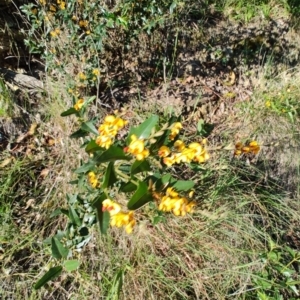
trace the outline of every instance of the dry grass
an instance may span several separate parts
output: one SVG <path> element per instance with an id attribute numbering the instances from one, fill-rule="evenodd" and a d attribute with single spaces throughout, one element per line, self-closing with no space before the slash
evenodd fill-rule
<path id="1" fill-rule="evenodd" d="M 259 254 L 268 250 L 268 241 L 271 237 L 277 244 L 290 243 L 292 248 L 298 246 L 284 239 L 290 233 L 293 237 L 294 224 L 299 224 L 299 123 L 300 71 L 296 69 L 282 73 L 275 78 L 266 78 L 266 69 L 262 68 L 259 76 L 251 78 L 257 83 L 253 95 L 246 101 L 232 103 L 209 137 L 210 147 L 233 146 L 235 142 L 255 139 L 262 145 L 261 153 L 254 160 L 232 158 L 232 150 L 211 152 L 212 160 L 203 172 L 195 173 L 197 210 L 194 215 L 181 218 L 166 216 L 166 222 L 155 226 L 149 221 L 142 221 L 130 237 L 118 230 L 111 230 L 109 236 L 100 236 L 97 227 L 93 231 L 91 241 L 81 254 L 73 254 L 82 261 L 79 270 L 71 274 L 65 274 L 38 291 L 33 291 L 32 286 L 52 263 L 48 246 L 42 244 L 43 240 L 65 226 L 66 220 L 62 217 L 51 219 L 50 214 L 57 208 L 66 205 L 65 195 L 74 191 L 68 183 L 73 178 L 72 169 L 78 167 L 80 160 L 86 158 L 77 141 L 69 139 L 69 134 L 76 130 L 77 122 L 74 118 L 60 118 L 60 113 L 73 104 L 69 95 L 63 92 L 68 85 L 68 77 L 53 74 L 60 83 L 53 83 L 52 78 L 48 78 L 48 97 L 37 115 L 31 119 L 39 124 L 36 135 L 25 145 L 34 144 L 36 151 L 34 156 L 18 158 L 8 166 L 0 170 L 2 227 L 0 238 L 0 265 L 3 272 L 0 276 L 0 296 L 4 299 L 130 299 L 134 300 L 147 299 L 252 299 L 246 292 L 253 289 L 253 279 L 264 266 Z M 136 98 L 128 103 L 128 117 L 133 123 L 142 121 L 150 114 L 157 111 L 157 102 L 144 103 L 143 99 Z M 291 121 L 288 114 L 266 107 L 266 102 L 269 98 L 279 106 L 288 99 L 297 113 Z M 95 106 L 90 114 L 100 119 L 106 112 L 104 108 Z M 75 76 L 76 60 L 70 62 L 71 77 Z M 56 142 L 50 147 L 43 145 L 49 136 Z M 186 130 L 195 130 L 189 115 Z M 170 110 L 161 112 L 162 118 L 168 118 Z M 40 174 L 46 168 L 49 172 L 45 178 Z"/>

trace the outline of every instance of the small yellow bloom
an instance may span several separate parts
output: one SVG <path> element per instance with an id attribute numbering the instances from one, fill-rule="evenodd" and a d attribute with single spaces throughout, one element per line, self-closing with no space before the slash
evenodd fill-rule
<path id="1" fill-rule="evenodd" d="M 99 76 L 100 74 L 100 73 L 99 69 L 93 69 L 92 74 L 96 76 Z"/>
<path id="2" fill-rule="evenodd" d="M 96 139 L 96 144 L 103 148 L 106 148 L 107 149 L 112 145 L 113 141 L 111 137 L 103 135 L 99 135 Z"/>
<path id="3" fill-rule="evenodd" d="M 272 101 L 268 100 L 265 102 L 265 106 L 269 108 L 271 106 L 271 102 Z"/>
<path id="4" fill-rule="evenodd" d="M 49 8 L 51 12 L 56 12 L 56 7 L 54 5 L 50 5 L 50 8 Z"/>
<path id="5" fill-rule="evenodd" d="M 134 225 L 135 227 L 136 222 L 134 218 L 134 214 L 133 211 L 127 212 L 123 212 L 121 211 L 117 213 L 112 215 L 111 216 L 110 221 L 110 225 L 112 226 L 121 227 L 125 227 L 125 231 L 129 234 L 132 233 L 133 229 Z"/>
<path id="6" fill-rule="evenodd" d="M 249 143 L 250 150 L 253 154 L 257 155 L 260 150 L 260 147 L 257 141 L 253 141 Z"/>
<path id="7" fill-rule="evenodd" d="M 91 171 L 91 172 L 88 173 L 88 180 L 90 184 L 91 184 L 93 188 L 95 188 L 99 186 L 99 183 L 97 177 L 95 173 Z"/>
<path id="8" fill-rule="evenodd" d="M 173 124 L 171 128 L 171 132 L 169 136 L 170 141 L 171 140 L 174 140 L 175 138 L 179 133 L 179 132 L 182 128 L 182 124 L 179 122 L 177 122 Z"/>
<path id="9" fill-rule="evenodd" d="M 159 150 L 158 151 L 158 156 L 162 158 L 167 157 L 171 152 L 171 150 L 166 146 L 161 146 Z"/>
<path id="10" fill-rule="evenodd" d="M 74 106 L 74 108 L 78 111 L 81 109 L 84 104 L 84 99 L 79 99 Z"/>
<path id="11" fill-rule="evenodd" d="M 171 197 L 174 198 L 178 196 L 178 192 L 174 191 L 175 190 L 171 187 L 169 187 L 166 192 L 166 195 Z"/>
<path id="12" fill-rule="evenodd" d="M 127 148 L 126 146 L 126 152 L 127 152 L 135 156 L 137 160 L 141 161 L 142 160 L 149 156 L 149 150 L 145 149 L 145 147 L 144 140 L 139 139 L 135 136 L 137 135 L 131 135 L 131 142 Z"/>
<path id="13" fill-rule="evenodd" d="M 59 4 L 59 6 L 61 10 L 65 10 L 66 3 L 63 1 Z"/>
<path id="14" fill-rule="evenodd" d="M 85 27 L 85 29 L 88 25 L 88 21 L 86 20 L 80 20 L 79 23 L 80 28 L 81 27 Z"/>
<path id="15" fill-rule="evenodd" d="M 174 144 L 174 149 L 175 147 L 176 151 L 180 152 L 184 150 L 186 147 L 183 141 L 179 140 L 176 140 Z"/>
<path id="16" fill-rule="evenodd" d="M 92 34 L 91 33 L 90 29 L 89 31 L 88 29 L 85 33 L 88 35 Z"/>
<path id="17" fill-rule="evenodd" d="M 83 72 L 80 72 L 79 75 L 78 75 L 80 80 L 86 80 L 87 77 L 86 76 Z"/>
<path id="18" fill-rule="evenodd" d="M 117 215 L 121 210 L 121 206 L 117 203 L 113 201 L 110 199 L 105 199 L 102 203 L 102 211 L 107 211 L 109 212 L 111 216 Z"/>
<path id="19" fill-rule="evenodd" d="M 74 21 L 77 21 L 77 18 L 74 14 L 71 19 Z"/>

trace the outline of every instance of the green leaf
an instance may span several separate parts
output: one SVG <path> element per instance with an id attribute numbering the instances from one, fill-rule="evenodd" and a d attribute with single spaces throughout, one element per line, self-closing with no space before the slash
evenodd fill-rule
<path id="1" fill-rule="evenodd" d="M 93 161 L 88 161 L 88 162 L 84 164 L 77 169 L 75 171 L 76 174 L 85 173 L 93 169 L 95 165 L 95 162 Z"/>
<path id="2" fill-rule="evenodd" d="M 97 212 L 98 221 L 101 233 L 105 235 L 107 232 L 109 225 L 110 217 L 109 212 L 105 211 L 103 213 L 102 208 L 102 203 L 107 197 L 104 193 L 102 194 L 94 200 L 93 205 Z"/>
<path id="3" fill-rule="evenodd" d="M 84 137 L 88 135 L 87 132 L 81 129 L 78 130 L 70 135 L 70 138 L 77 138 Z"/>
<path id="4" fill-rule="evenodd" d="M 83 123 L 82 122 L 81 129 L 82 130 L 86 132 L 94 133 L 95 135 L 99 135 L 99 133 L 98 131 L 95 127 L 92 121 L 88 121 Z"/>
<path id="5" fill-rule="evenodd" d="M 178 191 L 187 191 L 193 188 L 195 184 L 195 182 L 194 181 L 190 181 L 179 180 L 173 185 L 174 186 L 172 187 Z"/>
<path id="6" fill-rule="evenodd" d="M 60 275 L 62 271 L 62 266 L 58 266 L 50 268 L 34 286 L 34 289 L 38 289 L 45 285 L 47 282 L 54 279 Z"/>
<path id="7" fill-rule="evenodd" d="M 138 173 L 147 171 L 151 170 L 151 168 L 149 162 L 147 160 L 139 161 L 136 160 L 132 165 L 131 170 L 131 175 L 134 175 Z"/>
<path id="8" fill-rule="evenodd" d="M 73 107 L 67 110 L 62 113 L 61 114 L 62 117 L 67 116 L 78 113 L 78 111 Z"/>
<path id="9" fill-rule="evenodd" d="M 63 244 L 55 237 L 54 236 L 51 240 L 51 244 L 52 256 L 57 259 L 66 258 L 69 252 L 69 249 L 65 248 Z"/>
<path id="10" fill-rule="evenodd" d="M 177 4 L 176 2 L 173 2 L 170 7 L 169 10 L 171 15 L 172 14 L 173 14 L 174 9 L 176 8 Z"/>
<path id="11" fill-rule="evenodd" d="M 99 164 L 105 162 L 120 160 L 130 160 L 131 158 L 125 155 L 125 154 L 122 148 L 116 146 L 112 146 L 107 150 L 103 152 L 103 153 L 99 155 L 94 157 L 94 160 L 96 164 Z"/>
<path id="12" fill-rule="evenodd" d="M 123 183 L 120 188 L 120 191 L 126 193 L 135 191 L 137 188 L 137 186 L 133 183 L 130 181 L 126 183 Z"/>
<path id="13" fill-rule="evenodd" d="M 86 152 L 88 153 L 92 153 L 99 150 L 103 150 L 103 148 L 102 148 L 97 144 L 96 144 L 95 140 L 91 140 L 87 145 L 85 149 Z"/>
<path id="14" fill-rule="evenodd" d="M 159 117 L 156 115 L 152 115 L 152 116 L 143 122 L 143 123 L 136 127 L 132 127 L 129 132 L 127 142 L 130 143 L 130 137 L 132 134 L 136 135 L 138 139 L 144 139 L 149 137 L 153 128 L 155 127 L 159 120 Z"/>
<path id="15" fill-rule="evenodd" d="M 153 200 L 153 196 L 152 195 L 149 191 L 148 189 L 148 185 L 144 182 L 139 182 L 139 186 L 138 186 L 137 190 L 131 198 L 127 204 L 128 209 L 133 210 L 135 210 L 139 208 L 149 202 Z"/>
<path id="16" fill-rule="evenodd" d="M 71 206 L 69 206 L 69 217 L 72 223 L 77 225 L 78 227 L 81 226 L 82 223 L 75 209 Z"/>
<path id="17" fill-rule="evenodd" d="M 79 267 L 80 263 L 78 260 L 66 260 L 68 261 L 64 261 L 64 266 L 66 270 L 70 272 L 75 270 Z"/>
<path id="18" fill-rule="evenodd" d="M 108 165 L 108 166 L 105 173 L 103 182 L 101 186 L 104 189 L 108 187 L 114 186 L 112 185 L 118 180 L 115 173 L 114 166 L 114 162 L 110 162 Z"/>

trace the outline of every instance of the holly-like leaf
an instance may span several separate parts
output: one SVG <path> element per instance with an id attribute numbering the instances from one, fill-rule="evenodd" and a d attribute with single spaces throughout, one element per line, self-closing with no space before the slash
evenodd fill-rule
<path id="1" fill-rule="evenodd" d="M 105 235 L 107 232 L 109 226 L 110 216 L 108 211 L 102 211 L 102 202 L 107 198 L 105 194 L 104 193 L 102 194 L 94 200 L 93 205 L 97 212 L 97 216 L 100 229 L 101 233 Z"/>
<path id="2" fill-rule="evenodd" d="M 123 183 L 120 188 L 120 191 L 126 193 L 135 191 L 137 188 L 137 186 L 133 183 L 130 181 L 126 183 Z"/>
<path id="3" fill-rule="evenodd" d="M 128 209 L 133 210 L 135 210 L 139 208 L 149 202 L 153 200 L 153 197 L 151 193 L 148 189 L 148 187 L 147 183 L 143 182 L 139 182 L 138 188 L 127 204 Z"/>
<path id="4" fill-rule="evenodd" d="M 95 162 L 91 160 L 92 161 L 89 161 L 81 166 L 77 169 L 75 171 L 76 174 L 85 173 L 93 169 L 95 165 Z"/>
<path id="5" fill-rule="evenodd" d="M 138 139 L 144 139 L 149 137 L 153 128 L 155 127 L 159 120 L 159 117 L 156 115 L 152 115 L 152 116 L 143 122 L 143 123 L 136 127 L 132 127 L 128 135 L 127 143 L 130 143 L 130 137 L 132 134 L 136 135 Z"/>
<path id="6" fill-rule="evenodd" d="M 69 249 L 65 248 L 63 244 L 55 237 L 54 236 L 51 240 L 51 244 L 52 256 L 57 259 L 66 258 L 69 252 Z"/>
<path id="7" fill-rule="evenodd" d="M 69 217 L 72 223 L 77 225 L 78 227 L 81 226 L 82 223 L 75 209 L 71 206 L 69 206 Z"/>
<path id="8" fill-rule="evenodd" d="M 34 289 L 38 289 L 45 285 L 47 282 L 54 279 L 60 275 L 62 271 L 62 266 L 56 266 L 51 268 L 43 275 L 41 279 L 40 278 L 34 286 Z"/>
<path id="9" fill-rule="evenodd" d="M 78 113 L 78 111 L 73 107 L 61 113 L 61 115 L 62 117 L 67 116 Z"/>
<path id="10" fill-rule="evenodd" d="M 78 138 L 87 136 L 89 134 L 84 130 L 80 129 L 70 135 L 70 138 Z"/>
<path id="11" fill-rule="evenodd" d="M 134 175 L 138 173 L 147 171 L 151 170 L 151 168 L 149 162 L 147 160 L 137 161 L 137 160 L 132 164 L 131 171 L 130 170 L 132 176 L 133 175 Z"/>
<path id="12" fill-rule="evenodd" d="M 80 263 L 78 260 L 68 260 L 64 262 L 64 266 L 66 270 L 70 272 L 75 270 L 79 267 Z"/>
<path id="13" fill-rule="evenodd" d="M 178 191 L 187 191 L 193 188 L 195 184 L 195 182 L 194 181 L 190 181 L 179 180 L 173 185 L 174 186 L 172 187 Z"/>
<path id="14" fill-rule="evenodd" d="M 99 133 L 97 129 L 95 127 L 92 121 L 88 121 L 83 123 L 82 122 L 81 128 L 83 131 L 93 133 L 96 135 L 99 135 Z"/>
<path id="15" fill-rule="evenodd" d="M 103 150 L 102 149 L 98 144 L 96 144 L 95 140 L 91 140 L 87 145 L 85 149 L 86 152 L 89 153 L 93 153 L 99 150 Z"/>
<path id="16" fill-rule="evenodd" d="M 114 166 L 114 162 L 110 162 L 108 165 L 108 166 L 105 173 L 103 182 L 101 186 L 104 189 L 108 187 L 114 186 L 112 185 L 118 180 L 115 173 Z"/>
<path id="17" fill-rule="evenodd" d="M 98 164 L 105 162 L 107 162 L 119 160 L 130 160 L 130 157 L 126 156 L 122 148 L 115 146 L 111 146 L 110 148 L 99 155 L 95 156 L 94 159 L 95 163 Z"/>

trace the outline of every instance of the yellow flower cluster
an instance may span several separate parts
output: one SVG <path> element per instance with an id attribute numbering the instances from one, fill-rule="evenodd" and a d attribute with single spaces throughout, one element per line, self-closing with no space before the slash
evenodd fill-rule
<path id="1" fill-rule="evenodd" d="M 81 27 L 85 27 L 85 29 L 88 25 L 88 21 L 86 20 L 80 20 L 79 23 L 80 28 Z"/>
<path id="2" fill-rule="evenodd" d="M 149 150 L 145 148 L 144 140 L 140 139 L 138 139 L 136 135 L 131 135 L 131 141 L 128 147 L 125 148 L 124 151 L 129 153 L 135 156 L 138 161 L 144 160 L 145 158 L 149 156 Z"/>
<path id="3" fill-rule="evenodd" d="M 104 121 L 105 122 L 100 125 L 98 129 L 99 135 L 96 139 L 96 143 L 101 147 L 108 149 L 112 144 L 116 135 L 117 135 L 118 131 L 124 127 L 124 126 L 129 122 L 118 117 L 111 115 L 109 115 L 105 117 Z"/>
<path id="4" fill-rule="evenodd" d="M 177 122 L 173 124 L 171 128 L 171 132 L 169 136 L 170 141 L 171 140 L 174 140 L 175 138 L 179 133 L 179 132 L 182 128 L 182 124 L 179 122 Z"/>
<path id="5" fill-rule="evenodd" d="M 58 28 L 50 32 L 51 37 L 53 37 L 53 38 L 58 36 L 60 33 L 60 28 L 59 30 Z"/>
<path id="6" fill-rule="evenodd" d="M 91 171 L 91 172 L 88 173 L 88 180 L 92 187 L 95 188 L 99 187 L 100 184 L 95 173 Z"/>
<path id="7" fill-rule="evenodd" d="M 251 141 L 248 145 L 244 145 L 240 142 L 238 142 L 235 146 L 234 156 L 238 156 L 242 154 L 252 154 L 256 155 L 260 151 L 260 147 L 257 141 Z"/>
<path id="8" fill-rule="evenodd" d="M 197 204 L 193 201 L 189 201 L 186 197 L 181 197 L 178 193 L 171 188 L 167 188 L 166 195 L 162 197 L 159 204 L 158 209 L 165 212 L 173 212 L 174 215 L 179 216 L 185 216 L 187 212 L 188 213 L 192 213 L 194 208 L 194 206 Z"/>
<path id="9" fill-rule="evenodd" d="M 67 4 L 63 1 L 59 0 L 57 0 L 57 4 L 58 4 L 61 10 L 65 10 L 65 5 Z"/>
<path id="10" fill-rule="evenodd" d="M 87 77 L 86 76 L 83 72 L 80 72 L 78 75 L 80 80 L 83 80 L 81 81 L 86 80 Z"/>
<path id="11" fill-rule="evenodd" d="M 84 99 L 79 99 L 74 106 L 75 110 L 79 111 L 82 107 L 84 104 Z"/>
<path id="12" fill-rule="evenodd" d="M 175 153 L 171 153 L 171 151 L 167 146 L 163 146 L 159 149 L 158 154 L 163 160 L 164 164 L 165 164 L 169 167 L 174 164 L 195 162 L 202 163 L 209 159 L 209 155 L 205 147 L 206 141 L 207 140 L 203 140 L 201 144 L 196 142 L 189 144 L 187 148 L 183 141 L 178 140 L 174 143 L 174 147 L 176 151 Z"/>
<path id="13" fill-rule="evenodd" d="M 134 218 L 134 212 L 132 211 L 127 212 L 121 211 L 121 206 L 117 203 L 109 199 L 107 199 L 103 201 L 102 206 L 102 211 L 108 211 L 110 215 L 110 225 L 112 226 L 121 227 L 125 227 L 125 231 L 129 234 L 133 232 L 133 227 L 135 226 L 136 222 Z"/>

